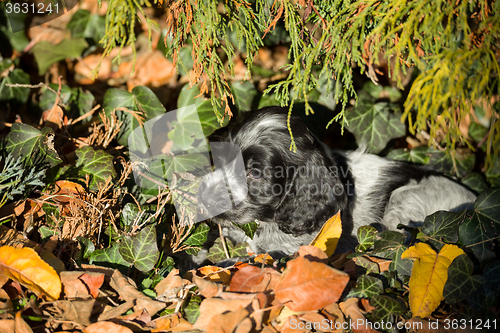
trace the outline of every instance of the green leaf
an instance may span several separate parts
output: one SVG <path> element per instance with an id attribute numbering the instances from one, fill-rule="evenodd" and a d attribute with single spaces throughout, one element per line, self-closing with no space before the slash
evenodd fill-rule
<path id="1" fill-rule="evenodd" d="M 431 244 L 439 250 L 443 247 L 445 243 L 456 243 L 458 240 L 458 228 L 460 223 L 465 220 L 466 214 L 466 210 L 459 212 L 453 212 L 439 211 L 425 218 L 421 231 L 426 235 L 431 238 L 430 240 Z"/>
<path id="2" fill-rule="evenodd" d="M 376 153 L 382 151 L 390 140 L 396 138 L 406 135 L 406 127 L 401 121 L 401 114 L 396 105 L 385 102 L 376 103 L 372 100 L 368 100 L 360 99 L 355 107 L 350 111 L 346 113 L 346 118 L 349 124 L 346 128 L 355 135 L 358 144 L 366 144 L 371 152 Z"/>
<path id="3" fill-rule="evenodd" d="M 401 259 L 401 255 L 408 247 L 404 243 L 405 239 L 405 235 L 401 233 L 394 231 L 384 231 L 377 234 L 375 238 L 374 247 L 372 253 L 381 255 L 386 258 L 393 259 L 389 267 L 389 271 L 397 271 L 398 275 L 411 275 L 411 269 L 413 264 L 411 260 L 407 259 Z"/>
<path id="4" fill-rule="evenodd" d="M 88 46 L 87 42 L 81 38 L 75 38 L 71 39 L 65 39 L 58 44 L 54 45 L 46 41 L 42 41 L 37 43 L 32 50 L 39 69 L 39 75 L 43 75 L 51 65 L 61 60 L 68 58 L 75 58 L 81 56 L 82 53 Z"/>
<path id="5" fill-rule="evenodd" d="M 392 316 L 400 316 L 404 314 L 406 310 L 406 307 L 403 302 L 385 295 L 375 295 L 370 301 L 370 305 L 374 306 L 375 308 L 372 313 L 371 313 L 375 321 L 379 321 L 392 322 Z"/>
<path id="6" fill-rule="evenodd" d="M 492 162 L 488 169 L 486 170 L 485 175 L 487 179 L 487 180 L 491 185 L 492 186 L 500 186 L 500 157 L 498 156 L 493 156 L 492 158 Z"/>
<path id="7" fill-rule="evenodd" d="M 474 141 L 479 143 L 488 134 L 489 130 L 489 128 L 483 126 L 475 122 L 471 122 L 468 132 L 469 135 Z"/>
<path id="8" fill-rule="evenodd" d="M 486 282 L 491 284 L 497 286 L 500 284 L 500 260 L 495 260 L 489 263 L 484 267 L 483 274 L 486 280 Z"/>
<path id="9" fill-rule="evenodd" d="M 367 258 L 363 256 L 360 256 L 356 258 L 356 266 L 362 267 L 365 271 L 362 273 L 365 274 L 376 273 L 376 274 L 380 273 L 380 269 L 377 263 L 373 261 L 372 261 Z"/>
<path id="10" fill-rule="evenodd" d="M 57 230 L 50 228 L 46 226 L 41 226 L 38 230 L 39 233 L 41 238 L 44 240 L 55 235 L 58 235 L 59 233 Z"/>
<path id="11" fill-rule="evenodd" d="M 55 103 L 56 99 L 56 94 L 47 88 L 42 89 L 43 93 L 40 97 L 39 105 L 42 110 L 48 110 L 52 108 Z M 67 104 L 70 100 L 72 93 L 72 89 L 67 85 L 62 85 L 60 94 L 62 103 Z M 53 90 L 58 91 L 58 85 L 53 83 L 48 84 Z"/>
<path id="12" fill-rule="evenodd" d="M 393 253 L 391 265 L 390 263 L 389 268 L 389 272 L 397 272 L 399 277 L 406 276 L 411 276 L 411 272 L 412 270 L 413 264 L 412 260 L 408 259 L 402 259 L 401 256 L 409 247 L 405 245 L 402 245 L 396 249 Z"/>
<path id="13" fill-rule="evenodd" d="M 106 249 L 100 250 L 96 250 L 91 254 L 89 258 L 90 264 L 94 262 L 101 263 L 110 263 L 116 265 L 120 265 L 129 267 L 130 265 L 122 256 L 119 251 L 120 245 L 119 243 L 113 242 L 111 247 Z"/>
<path id="14" fill-rule="evenodd" d="M 257 96 L 258 92 L 255 87 L 254 84 L 249 81 L 238 81 L 231 83 L 231 90 L 234 96 L 235 102 L 236 107 L 241 111 L 247 111 L 252 109 L 253 103 L 255 96 Z"/>
<path id="15" fill-rule="evenodd" d="M 84 32 L 86 28 L 89 21 L 90 13 L 89 11 L 83 9 L 79 9 L 71 18 L 66 27 L 71 32 L 71 36 L 74 38 L 78 38 L 85 37 Z"/>
<path id="16" fill-rule="evenodd" d="M 233 225 L 242 230 L 245 234 L 247 236 L 251 239 L 253 239 L 254 236 L 257 229 L 259 225 L 257 222 L 248 222 L 250 223 L 242 224 L 232 223 Z"/>
<path id="17" fill-rule="evenodd" d="M 385 231 L 378 233 L 375 237 L 374 248 L 373 252 L 376 253 L 390 251 L 394 250 L 400 247 L 404 243 L 405 237 L 402 233 L 394 231 Z"/>
<path id="18" fill-rule="evenodd" d="M 30 88 L 22 87 L 10 87 L 6 84 L 30 84 L 30 79 L 29 75 L 22 70 L 16 68 L 6 77 L 1 80 L 0 87 L 0 102 L 12 102 L 19 106 L 23 105 L 28 99 L 30 91 Z"/>
<path id="19" fill-rule="evenodd" d="M 427 153 L 429 148 L 421 146 L 410 150 L 404 148 L 396 149 L 392 150 L 386 157 L 393 160 L 402 161 L 421 164 L 427 164 L 430 158 Z"/>
<path id="20" fill-rule="evenodd" d="M 357 234 L 358 244 L 356 247 L 355 251 L 358 252 L 365 252 L 369 249 L 374 246 L 375 235 L 377 234 L 377 230 L 374 227 L 370 226 L 363 226 L 359 228 L 358 227 Z"/>
<path id="21" fill-rule="evenodd" d="M 95 249 L 94 243 L 89 239 L 81 236 L 78 236 L 77 239 L 80 243 L 83 249 L 83 251 L 82 255 L 84 259 L 86 259 L 90 258 Z"/>
<path id="22" fill-rule="evenodd" d="M 472 275 L 474 267 L 473 263 L 466 254 L 463 254 L 454 259 L 448 269 L 448 278 L 446 281 L 443 292 L 443 296 L 448 304 L 452 304 L 459 300 L 464 300 L 471 296 L 476 290 L 478 290 L 485 281 L 485 277 L 480 275 Z"/>
<path id="23" fill-rule="evenodd" d="M 103 108 L 108 118 L 114 109 L 123 108 L 136 112 L 136 116 L 142 117 L 142 123 L 130 112 L 122 110 L 115 110 L 119 119 L 123 124 L 117 137 L 118 144 L 128 147 L 129 143 L 128 139 L 133 130 L 139 126 L 152 119 L 165 113 L 165 109 L 154 93 L 148 87 L 138 86 L 133 89 L 131 93 L 120 89 L 108 89 L 104 96 Z M 133 147 L 139 147 L 142 142 L 132 142 Z"/>
<path id="24" fill-rule="evenodd" d="M 472 212 L 472 217 L 460 225 L 459 230 L 459 237 L 462 244 L 473 250 L 475 256 L 483 263 L 488 259 L 494 257 L 493 248 L 494 244 L 492 240 L 496 234 L 500 233 L 500 188 L 489 188 L 481 193 L 474 203 L 474 208 Z"/>
<path id="25" fill-rule="evenodd" d="M 200 314 L 200 304 L 202 300 L 200 296 L 194 295 L 192 295 L 190 300 L 187 306 L 184 308 L 184 312 L 186 320 L 191 323 L 194 324 L 198 318 Z"/>
<path id="26" fill-rule="evenodd" d="M 478 193 L 479 193 L 488 188 L 488 185 L 480 174 L 476 172 L 473 172 L 461 179 L 461 183 L 465 185 L 474 191 Z"/>
<path id="27" fill-rule="evenodd" d="M 148 163 L 149 169 L 148 174 L 152 176 L 152 178 L 162 182 L 166 179 L 171 180 L 173 172 L 178 173 L 189 171 L 192 171 L 198 168 L 202 168 L 210 163 L 205 154 L 192 154 L 171 156 L 173 155 L 163 155 Z M 157 186 L 152 182 L 144 178 L 143 187 L 148 188 L 156 188 Z"/>
<path id="28" fill-rule="evenodd" d="M 143 229 L 137 234 L 134 236 L 125 236 L 120 246 L 119 250 L 124 259 L 135 266 L 139 270 L 143 272 L 147 272 L 153 269 L 159 257 L 159 253 L 156 241 L 156 231 L 154 226 L 149 225 Z"/>
<path id="29" fill-rule="evenodd" d="M 28 165 L 33 165 L 38 161 L 37 158 L 41 158 L 41 160 L 48 163 L 52 166 L 54 166 L 62 162 L 62 161 L 57 152 L 53 146 L 53 139 L 54 135 L 52 129 L 45 127 L 41 131 L 29 125 L 22 123 L 13 123 L 11 130 L 5 139 L 5 150 L 12 155 L 16 159 L 20 157 L 27 161 Z"/>
<path id="30" fill-rule="evenodd" d="M 89 11 L 81 9 L 79 9 L 72 17 L 68 23 L 66 28 L 70 30 L 73 38 L 91 38 L 97 43 L 102 39 L 105 33 L 105 17 L 102 17 L 96 14 L 91 15 Z"/>
<path id="31" fill-rule="evenodd" d="M 361 298 L 371 298 L 376 295 L 378 295 L 384 292 L 382 281 L 380 279 L 367 275 L 363 275 L 358 278 L 356 283 L 356 287 L 352 288 L 348 295 L 345 297 L 348 298 L 354 297 Z"/>
<path id="32" fill-rule="evenodd" d="M 226 255 L 223 248 L 221 238 L 218 238 L 214 243 L 214 245 L 210 249 L 207 258 L 214 263 L 227 259 Z M 229 239 L 225 238 L 227 250 L 230 257 L 231 258 L 242 256 L 247 256 L 247 250 L 248 244 L 245 242 L 234 245 Z"/>
<path id="33" fill-rule="evenodd" d="M 381 85 L 376 85 L 372 82 L 368 82 L 362 87 L 362 91 L 370 95 L 374 100 L 388 98 L 393 103 L 398 101 L 402 98 L 402 94 L 400 90 L 396 88 L 392 87 L 385 87 Z"/>
<path id="34" fill-rule="evenodd" d="M 80 168 L 80 173 L 84 178 L 86 174 L 91 176 L 89 187 L 92 191 L 97 191 L 100 184 L 104 184 L 109 177 L 114 178 L 116 177 L 116 172 L 113 163 L 113 157 L 107 153 L 101 150 L 95 151 L 91 146 L 84 146 L 76 151 L 76 155 L 78 159 L 75 166 Z"/>
<path id="35" fill-rule="evenodd" d="M 94 95 L 90 91 L 85 91 L 80 87 L 71 89 L 71 98 L 69 102 L 68 109 L 68 114 L 72 117 L 76 118 L 85 114 L 92 109 L 95 101 Z M 89 122 L 92 118 L 92 116 L 88 116 L 83 122 Z"/>
<path id="36" fill-rule="evenodd" d="M 205 223 L 199 223 L 193 231 L 188 238 L 186 238 L 182 245 L 185 245 L 202 249 L 201 248 L 205 242 L 206 242 L 208 233 L 210 229 L 210 227 Z M 192 248 L 194 249 L 188 249 L 185 251 L 189 254 L 194 255 L 200 250 L 196 249 Z"/>
<path id="37" fill-rule="evenodd" d="M 465 176 L 471 172 L 475 164 L 476 159 L 474 154 L 469 151 L 464 150 L 464 153 L 455 153 L 455 164 L 451 156 L 444 151 L 434 150 L 436 149 L 428 148 L 428 153 L 430 156 L 428 166 L 440 172 L 450 175 L 456 176 L 460 178 Z"/>

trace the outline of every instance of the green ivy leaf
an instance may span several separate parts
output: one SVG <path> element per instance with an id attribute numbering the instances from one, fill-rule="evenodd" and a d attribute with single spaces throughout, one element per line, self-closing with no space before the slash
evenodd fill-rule
<path id="1" fill-rule="evenodd" d="M 141 230 L 139 233 L 134 236 L 125 236 L 119 248 L 120 253 L 126 261 L 134 265 L 139 271 L 146 272 L 153 269 L 159 257 L 159 253 L 156 241 L 156 232 L 155 227 L 150 225 Z"/>
<path id="2" fill-rule="evenodd" d="M 488 186 L 484 179 L 483 178 L 480 173 L 475 172 L 473 172 L 461 179 L 461 183 L 465 185 L 474 191 L 478 193 L 479 193 L 485 190 Z"/>
<path id="3" fill-rule="evenodd" d="M 385 295 L 375 295 L 370 301 L 370 305 L 374 306 L 375 308 L 372 313 L 371 313 L 375 321 L 379 321 L 392 322 L 391 317 L 394 316 L 400 316 L 404 314 L 406 310 L 406 307 L 403 302 Z"/>
<path id="4" fill-rule="evenodd" d="M 425 218 L 423 226 L 421 227 L 421 231 L 426 235 L 431 238 L 429 241 L 433 245 L 439 250 L 444 246 L 444 242 L 449 243 L 456 243 L 458 240 L 458 228 L 460 223 L 465 220 L 466 214 L 466 210 L 459 212 L 453 212 L 439 211 Z"/>
<path id="5" fill-rule="evenodd" d="M 223 247 L 221 238 L 218 238 L 214 243 L 214 245 L 210 249 L 207 258 L 214 263 L 216 263 L 226 259 L 226 255 Z M 246 256 L 247 254 L 246 248 L 248 247 L 248 244 L 245 242 L 234 245 L 230 240 L 226 238 L 226 245 L 230 258 L 242 256 Z"/>
<path id="6" fill-rule="evenodd" d="M 367 258 L 363 256 L 360 256 L 356 258 L 356 266 L 362 267 L 365 271 L 362 273 L 365 274 L 376 273 L 376 274 L 380 273 L 380 269 L 377 263 L 373 261 L 372 261 Z"/>
<path id="7" fill-rule="evenodd" d="M 116 177 L 116 172 L 113 163 L 113 157 L 107 153 L 101 150 L 95 151 L 91 146 L 85 146 L 76 151 L 77 160 L 76 167 L 80 167 L 80 173 L 83 177 L 87 174 L 91 176 L 89 187 L 92 191 L 98 190 L 100 184 L 104 184 L 109 177 L 114 178 Z"/>
<path id="8" fill-rule="evenodd" d="M 493 248 L 494 244 L 492 240 L 496 234 L 500 233 L 500 188 L 489 188 L 481 193 L 474 203 L 474 208 L 472 212 L 472 217 L 460 225 L 459 230 L 459 237 L 462 244 L 471 248 L 477 258 L 482 262 L 490 258 L 494 257 Z"/>
<path id="9" fill-rule="evenodd" d="M 0 102 L 10 102 L 20 106 L 26 103 L 29 97 L 30 89 L 25 87 L 10 87 L 6 84 L 30 84 L 30 79 L 29 75 L 22 70 L 16 68 L 6 77 L 1 80 L 0 87 Z"/>
<path id="10" fill-rule="evenodd" d="M 361 298 L 371 298 L 376 295 L 378 295 L 384 292 L 383 284 L 381 280 L 377 278 L 367 275 L 363 275 L 358 278 L 356 283 L 356 287 L 352 288 L 348 295 L 345 297 L 348 298 L 354 297 Z"/>
<path id="11" fill-rule="evenodd" d="M 255 87 L 253 83 L 249 81 L 239 81 L 231 83 L 231 90 L 234 96 L 235 104 L 239 111 L 247 111 L 252 109 L 253 103 L 255 96 L 257 96 L 258 92 Z"/>
<path id="12" fill-rule="evenodd" d="M 48 110 L 52 108 L 55 103 L 56 97 L 55 93 L 48 89 L 44 88 L 41 96 L 40 97 L 39 105 L 42 110 Z M 61 97 L 61 103 L 68 104 L 72 94 L 72 89 L 67 85 L 62 85 L 60 93 Z M 50 82 L 49 87 L 58 92 L 58 85 Z"/>
<path id="13" fill-rule="evenodd" d="M 410 150 L 402 148 L 392 150 L 386 157 L 393 160 L 402 161 L 421 164 L 427 164 L 430 158 L 427 153 L 429 148 L 421 146 Z"/>
<path id="14" fill-rule="evenodd" d="M 41 158 L 52 166 L 54 166 L 62 162 L 62 161 L 57 152 L 53 146 L 53 139 L 54 135 L 52 129 L 45 127 L 41 131 L 29 125 L 21 123 L 13 123 L 11 130 L 5 139 L 5 148 L 8 153 L 12 154 L 14 158 L 22 158 L 27 161 L 28 165 L 33 165 L 38 161 L 37 158 Z"/>
<path id="15" fill-rule="evenodd" d="M 65 39 L 58 44 L 54 45 L 46 41 L 38 42 L 32 49 L 36 61 L 38 65 L 39 75 L 43 75 L 51 65 L 61 60 L 68 58 L 74 58 L 79 57 L 88 46 L 87 42 L 82 38 L 73 38 L 71 39 Z"/>
<path id="16" fill-rule="evenodd" d="M 478 275 L 472 275 L 474 267 L 473 263 L 466 254 L 463 254 L 454 259 L 448 269 L 448 278 L 444 286 L 443 295 L 447 303 L 452 304 L 459 300 L 464 300 L 471 296 L 474 291 L 478 290 L 485 281 L 484 276 Z"/>
<path id="17" fill-rule="evenodd" d="M 372 253 L 381 255 L 386 258 L 393 259 L 389 267 L 389 271 L 397 271 L 398 275 L 411 275 L 411 269 L 413 264 L 411 260 L 407 259 L 401 259 L 401 255 L 408 247 L 404 243 L 405 239 L 405 235 L 401 233 L 394 231 L 384 231 L 377 234 L 375 238 L 374 249 Z"/>
<path id="18" fill-rule="evenodd" d="M 97 43 L 102 39 L 105 33 L 105 17 L 102 17 L 96 14 L 91 14 L 88 10 L 79 9 L 72 17 L 68 23 L 66 28 L 70 30 L 73 38 L 91 38 Z"/>
<path id="19" fill-rule="evenodd" d="M 202 154 L 189 154 L 187 155 L 178 155 L 174 156 L 170 155 L 163 155 L 148 163 L 149 169 L 149 174 L 153 176 L 152 178 L 163 182 L 165 179 L 172 180 L 172 173 L 179 173 L 194 170 L 198 168 L 202 168 L 210 163 L 209 162 L 206 155 Z M 157 186 L 152 182 L 144 178 L 144 188 L 156 188 Z"/>
<path id="20" fill-rule="evenodd" d="M 359 228 L 358 227 L 357 234 L 358 244 L 356 247 L 355 251 L 358 252 L 365 252 L 369 249 L 374 245 L 375 236 L 377 233 L 377 229 L 371 226 L 363 226 Z"/>
<path id="21" fill-rule="evenodd" d="M 406 276 L 411 276 L 411 272 L 412 270 L 413 264 L 412 260 L 408 259 L 402 259 L 401 256 L 408 248 L 406 245 L 402 245 L 396 249 L 392 254 L 392 261 L 389 267 L 389 272 L 397 272 L 399 277 Z"/>
<path id="22" fill-rule="evenodd" d="M 92 93 L 88 91 L 84 91 L 81 87 L 71 89 L 71 96 L 68 107 L 68 112 L 72 117 L 76 118 L 85 114 L 91 110 L 93 106 L 95 101 L 95 97 Z M 88 116 L 83 122 L 89 122 L 92 118 L 92 116 Z"/>
<path id="23" fill-rule="evenodd" d="M 455 164 L 453 161 L 452 157 L 444 151 L 440 151 L 435 149 L 429 148 L 428 153 L 430 157 L 429 161 L 428 166 L 440 172 L 450 175 L 456 176 L 460 178 L 464 177 L 471 172 L 475 164 L 475 155 L 469 151 L 465 151 L 462 153 L 458 153 L 458 150 L 455 156 Z"/>
<path id="24" fill-rule="evenodd" d="M 487 179 L 487 180 L 491 185 L 492 186 L 500 186 L 500 157 L 498 156 L 493 156 L 492 158 L 492 162 L 488 169 L 486 170 L 485 175 Z"/>
<path id="25" fill-rule="evenodd" d="M 200 296 L 194 295 L 192 295 L 190 300 L 187 306 L 184 308 L 184 312 L 186 320 L 191 323 L 194 324 L 198 318 L 200 314 L 200 304 L 202 300 Z"/>
<path id="26" fill-rule="evenodd" d="M 57 235 L 60 233 L 56 230 L 58 229 L 53 229 L 46 226 L 41 226 L 38 230 L 39 233 L 41 238 L 44 240 L 55 235 Z"/>
<path id="27" fill-rule="evenodd" d="M 346 119 L 349 124 L 346 128 L 355 135 L 356 141 L 360 144 L 366 144 L 371 152 L 376 153 L 382 151 L 390 140 L 396 138 L 406 135 L 406 127 L 401 121 L 401 113 L 396 105 L 386 102 L 382 102 L 376 103 L 372 100 L 359 99 L 357 104 L 353 109 L 346 113 Z"/>
<path id="28" fill-rule="evenodd" d="M 119 251 L 120 245 L 119 243 L 113 242 L 110 248 L 100 250 L 96 250 L 91 254 L 89 258 L 90 264 L 94 262 L 101 263 L 110 263 L 116 265 L 120 265 L 124 266 L 129 267 L 130 265 L 122 256 Z"/>
<path id="29" fill-rule="evenodd" d="M 242 224 L 232 223 L 233 225 L 242 230 L 245 234 L 247 236 L 251 239 L 253 239 L 254 236 L 257 229 L 259 225 L 257 222 L 248 222 L 250 223 Z"/>
<path id="30" fill-rule="evenodd" d="M 89 239 L 81 236 L 78 236 L 77 239 L 80 243 L 83 249 L 83 251 L 82 255 L 84 259 L 86 259 L 90 258 L 92 254 L 95 250 L 95 246 L 93 242 Z"/>
<path id="31" fill-rule="evenodd" d="M 188 254 L 195 255 L 203 245 L 206 242 L 208 233 L 210 229 L 210 227 L 205 223 L 199 223 L 193 231 L 188 238 L 186 238 L 182 245 L 188 245 L 186 246 L 197 247 L 195 248 L 185 250 Z"/>
<path id="32" fill-rule="evenodd" d="M 165 109 L 154 93 L 148 87 L 138 86 L 133 89 L 131 93 L 123 90 L 114 88 L 107 90 L 104 96 L 103 108 L 108 118 L 112 111 L 118 108 L 124 108 L 135 112 L 142 117 L 142 124 L 152 119 L 165 113 Z M 134 116 L 131 112 L 120 110 L 115 110 L 119 119 L 123 124 L 117 137 L 118 144 L 128 147 L 129 143 L 128 139 L 133 130 L 137 127 L 141 125 L 138 118 Z M 136 141 L 132 146 L 139 147 L 141 143 Z"/>

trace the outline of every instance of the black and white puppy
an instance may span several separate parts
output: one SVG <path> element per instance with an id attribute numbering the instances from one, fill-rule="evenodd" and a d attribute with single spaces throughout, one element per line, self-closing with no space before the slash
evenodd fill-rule
<path id="1" fill-rule="evenodd" d="M 409 225 L 423 222 L 425 217 L 439 210 L 463 209 L 472 204 L 477 196 L 452 180 L 424 168 L 390 160 L 358 150 L 354 151 L 331 151 L 317 141 L 300 117 L 291 115 L 290 125 L 297 148 L 296 152 L 290 151 L 291 138 L 287 125 L 287 110 L 279 107 L 269 107 L 246 113 L 244 118 L 235 124 L 215 133 L 214 137 L 219 140 L 234 143 L 241 149 L 246 173 L 247 189 L 243 195 L 232 187 L 232 198 L 241 196 L 238 204 L 217 216 L 214 220 L 225 225 L 225 234 L 234 242 L 247 241 L 254 253 L 292 254 L 301 246 L 310 243 L 325 222 L 341 210 L 343 233 L 337 248 L 338 253 L 353 250 L 356 244 L 356 231 L 360 226 L 372 225 L 381 230 L 395 230 L 399 223 Z M 231 168 L 227 168 L 225 177 L 215 173 L 205 176 L 198 196 L 202 206 L 209 208 L 218 204 L 216 198 L 228 190 L 227 182 L 231 182 Z M 243 224 L 253 221 L 259 221 L 259 227 L 252 241 L 228 222 Z"/>

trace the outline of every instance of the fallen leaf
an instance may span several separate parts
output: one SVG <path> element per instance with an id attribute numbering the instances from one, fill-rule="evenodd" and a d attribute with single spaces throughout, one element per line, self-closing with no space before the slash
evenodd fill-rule
<path id="1" fill-rule="evenodd" d="M 388 271 L 389 267 L 392 262 L 392 260 L 381 258 L 373 257 L 369 256 L 365 256 L 367 259 L 371 261 L 376 263 L 378 265 L 380 273 L 381 272 Z"/>
<path id="2" fill-rule="evenodd" d="M 98 66 L 99 62 L 101 62 L 99 70 L 97 77 L 99 80 L 104 81 L 110 78 L 112 74 L 112 57 L 102 57 L 102 54 L 92 54 L 82 59 L 75 65 L 74 70 L 75 72 L 83 77 L 77 78 L 78 84 L 91 84 L 95 81 L 92 73 L 94 69 Z"/>
<path id="3" fill-rule="evenodd" d="M 179 316 L 175 314 L 171 314 L 166 316 L 160 317 L 154 320 L 154 322 L 156 325 L 156 329 L 152 329 L 151 332 L 171 331 L 176 332 L 192 330 L 193 325 L 183 318 L 179 318 Z"/>
<path id="4" fill-rule="evenodd" d="M 213 317 L 225 312 L 238 310 L 239 309 L 245 308 L 252 303 L 252 299 L 228 299 L 210 298 L 202 301 L 200 305 L 200 314 L 194 325 L 194 329 L 206 330 Z"/>
<path id="5" fill-rule="evenodd" d="M 234 292 L 250 292 L 252 293 L 269 291 L 274 289 L 281 275 L 281 274 L 274 269 L 270 268 L 261 268 L 253 266 L 247 266 L 237 271 L 231 280 L 230 284 L 229 291 Z"/>
<path id="6" fill-rule="evenodd" d="M 279 333 L 304 333 L 309 332 L 312 330 L 306 328 L 306 323 L 298 318 L 297 316 L 290 316 L 281 327 L 279 331 L 281 332 Z"/>
<path id="7" fill-rule="evenodd" d="M 206 298 L 209 298 L 219 296 L 222 292 L 222 285 L 199 277 L 195 275 L 194 275 L 192 279 L 198 288 L 198 292 Z"/>
<path id="8" fill-rule="evenodd" d="M 297 311 L 313 311 L 335 302 L 339 299 L 349 280 L 349 275 L 341 271 L 337 270 L 322 263 L 312 262 L 302 257 L 299 257 L 288 262 L 287 267 L 274 289 L 277 298 L 284 304 L 291 309 Z"/>
<path id="9" fill-rule="evenodd" d="M 103 284 L 105 275 L 101 273 L 89 272 L 85 273 L 79 277 L 79 280 L 83 281 L 88 288 L 92 297 L 96 298 L 99 294 L 99 289 L 102 285 Z"/>
<path id="10" fill-rule="evenodd" d="M 99 289 L 102 285 L 104 281 L 104 274 L 100 273 L 90 272 L 87 273 L 79 271 L 62 271 L 61 274 L 61 281 L 63 285 L 64 289 L 65 296 L 69 298 L 87 298 L 91 296 L 96 299 L 99 293 Z"/>
<path id="11" fill-rule="evenodd" d="M 232 333 L 243 320 L 248 317 L 249 313 L 248 309 L 242 308 L 237 309 L 237 310 L 224 313 L 217 314 L 212 317 L 206 329 L 207 333 Z M 249 333 L 252 327 L 248 331 Z"/>
<path id="12" fill-rule="evenodd" d="M 254 259 L 254 262 L 259 263 L 263 263 L 266 265 L 272 265 L 274 262 L 275 261 L 269 254 L 265 253 L 266 254 L 261 254 L 257 255 Z"/>
<path id="13" fill-rule="evenodd" d="M 32 291 L 39 296 L 44 295 L 53 300 L 58 299 L 61 291 L 61 282 L 59 276 L 53 268 L 41 259 L 33 249 L 29 248 L 16 249 L 10 246 L 4 246 L 0 248 L 0 274 L 4 274 L 14 281 L 18 282 Z"/>
<path id="14" fill-rule="evenodd" d="M 86 192 L 83 186 L 77 183 L 70 181 L 64 180 L 60 180 L 55 183 L 55 190 L 51 193 L 50 198 L 59 203 L 68 203 L 77 201 L 84 200 L 86 196 Z"/>
<path id="15" fill-rule="evenodd" d="M 333 303 L 321 309 L 321 314 L 323 314 L 329 321 L 331 327 L 333 325 L 334 328 L 338 328 L 332 332 L 341 333 L 345 331 L 342 329 L 342 325 L 345 321 L 345 318 L 343 313 L 340 308 L 338 303 Z"/>
<path id="16" fill-rule="evenodd" d="M 127 82 L 127 88 L 131 91 L 134 87 L 139 86 L 150 85 L 154 87 L 158 87 L 164 85 L 174 86 L 177 80 L 177 73 L 174 64 L 163 55 L 163 53 L 158 50 L 153 51 L 144 53 L 138 56 L 136 62 L 135 70 L 131 77 Z"/>
<path id="17" fill-rule="evenodd" d="M 87 326 L 90 325 L 90 319 L 95 302 L 94 298 L 89 300 L 83 300 L 79 301 L 73 300 L 69 300 L 57 301 L 54 305 L 62 311 L 62 315 L 64 319 L 75 322 L 83 326 Z"/>
<path id="18" fill-rule="evenodd" d="M 132 333 L 134 332 L 130 329 L 126 327 L 116 324 L 112 322 L 98 322 L 90 325 L 85 328 L 84 328 L 83 332 L 86 333 L 107 333 L 111 332 L 116 333 Z"/>
<path id="19" fill-rule="evenodd" d="M 54 131 L 58 129 L 62 128 L 63 123 L 64 119 L 64 112 L 61 107 L 57 104 L 53 104 L 55 105 L 49 110 L 47 110 L 43 111 L 41 118 L 41 122 L 45 126 L 51 127 Z M 60 99 L 56 99 L 57 102 Z"/>
<path id="20" fill-rule="evenodd" d="M 231 280 L 231 274 L 229 270 L 220 268 L 221 267 L 213 266 L 206 266 L 199 268 L 197 271 L 198 275 L 205 278 L 205 277 L 214 282 L 220 282 L 225 285 L 228 285 L 230 280 Z"/>
<path id="21" fill-rule="evenodd" d="M 367 325 L 368 321 L 365 317 L 361 311 L 358 306 L 358 298 L 350 298 L 344 302 L 340 303 L 339 306 L 342 311 L 346 316 L 351 318 L 350 319 L 353 324 L 352 326 L 349 326 L 354 333 L 373 333 L 378 331 L 371 328 Z"/>
<path id="22" fill-rule="evenodd" d="M 310 244 L 317 247 L 326 253 L 328 257 L 333 255 L 337 246 L 339 239 L 342 233 L 342 224 L 339 212 L 328 220 L 326 222 L 321 229 L 318 234 L 315 238 Z"/>
<path id="23" fill-rule="evenodd" d="M 423 318 L 431 314 L 438 306 L 443 299 L 443 289 L 448 277 L 448 268 L 455 258 L 464 253 L 457 245 L 445 244 L 438 254 L 427 243 L 418 243 L 405 251 L 401 256 L 402 259 L 416 259 L 413 265 L 412 273 L 410 279 L 409 286 L 410 290 L 409 297 L 410 308 L 414 316 L 418 316 Z"/>
<path id="24" fill-rule="evenodd" d="M 15 321 L 12 319 L 0 319 L 0 333 L 10 333 L 15 332 Z"/>
<path id="25" fill-rule="evenodd" d="M 318 247 L 310 245 L 304 245 L 306 246 L 301 246 L 298 251 L 298 256 L 304 257 L 310 261 L 322 262 L 323 263 L 327 264 L 328 262 L 328 257 L 326 253 Z"/>
<path id="26" fill-rule="evenodd" d="M 179 274 L 179 269 L 173 269 L 168 275 L 155 286 L 155 290 L 158 296 L 172 293 L 176 295 L 179 290 L 179 288 L 185 285 L 189 284 L 189 281 L 182 278 Z"/>
<path id="27" fill-rule="evenodd" d="M 14 332 L 17 333 L 33 333 L 33 331 L 30 327 L 24 320 L 21 315 L 22 311 L 18 311 L 15 315 L 15 327 Z"/>

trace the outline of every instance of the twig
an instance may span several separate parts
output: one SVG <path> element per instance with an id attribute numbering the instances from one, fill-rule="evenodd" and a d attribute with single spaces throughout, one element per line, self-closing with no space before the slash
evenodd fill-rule
<path id="1" fill-rule="evenodd" d="M 83 115 L 82 115 L 74 120 L 70 120 L 68 123 L 68 127 L 70 125 L 73 125 L 82 120 L 92 115 L 95 111 L 101 107 L 100 103 L 99 105 L 98 103 L 96 106 L 89 111 Z"/>
<path id="2" fill-rule="evenodd" d="M 218 225 L 219 230 L 221 241 L 222 239 L 222 245 L 227 258 L 228 260 L 230 257 L 226 244 L 224 236 L 223 237 L 222 227 L 219 223 Z"/>

